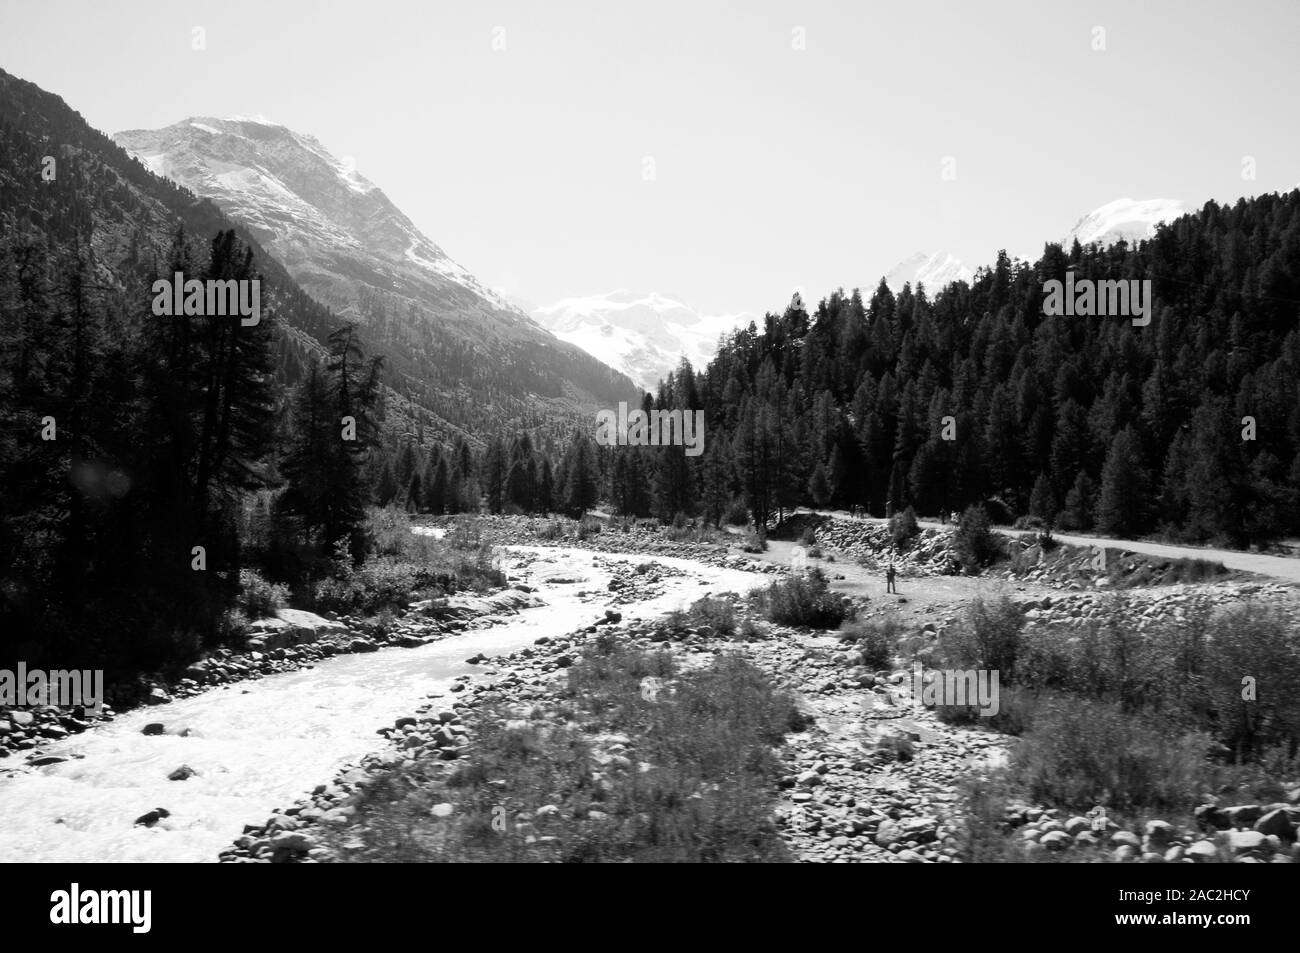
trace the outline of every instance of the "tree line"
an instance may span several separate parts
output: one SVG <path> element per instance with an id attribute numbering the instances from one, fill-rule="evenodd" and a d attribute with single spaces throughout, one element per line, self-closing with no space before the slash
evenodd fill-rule
<path id="1" fill-rule="evenodd" d="M 910 506 L 929 515 L 981 502 L 1002 522 L 1032 516 L 1061 528 L 1127 536 L 1157 533 L 1175 540 L 1250 546 L 1300 531 L 1300 333 L 1300 191 L 1205 207 L 1160 228 L 1151 240 L 1100 247 L 1047 245 L 1037 263 L 1013 262 L 1002 252 L 994 264 L 930 297 L 922 286 L 893 293 L 882 280 L 871 294 L 833 292 L 810 311 L 801 299 L 730 336 L 701 373 L 683 362 L 645 406 L 706 411 L 705 454 L 684 459 L 680 448 L 600 447 L 602 492 L 618 511 L 669 518 L 679 512 L 715 521 L 742 504 L 756 525 L 763 527 L 793 506 L 858 506 L 876 515 Z M 1044 317 L 1044 282 L 1063 279 L 1068 270 L 1081 280 L 1150 279 L 1155 315 L 1149 327 L 1135 327 L 1125 318 Z"/>

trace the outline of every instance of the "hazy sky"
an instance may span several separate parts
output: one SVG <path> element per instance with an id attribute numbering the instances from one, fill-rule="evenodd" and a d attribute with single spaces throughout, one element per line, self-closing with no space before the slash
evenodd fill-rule
<path id="1" fill-rule="evenodd" d="M 999 247 L 1023 255 L 1062 235 L 1085 213 L 1116 198 L 1180 198 L 1192 204 L 1296 187 L 1300 179 L 1300 2 L 922 2 L 635 2 L 556 0 L 513 2 L 80 2 L 0 0 L 0 66 L 59 95 L 105 132 L 164 126 L 190 116 L 258 114 L 317 137 L 379 186 L 443 249 L 486 283 L 539 304 L 619 288 L 668 293 L 711 312 L 779 310 L 798 286 L 819 297 L 835 287 L 867 286 L 913 251 L 950 250 L 972 267 L 990 262 Z M 1242 180 L 1242 157 L 1255 157 L 1257 180 Z M 193 27 L 206 30 L 206 50 L 192 49 Z M 955 181 L 942 178 L 944 156 L 955 159 Z"/>

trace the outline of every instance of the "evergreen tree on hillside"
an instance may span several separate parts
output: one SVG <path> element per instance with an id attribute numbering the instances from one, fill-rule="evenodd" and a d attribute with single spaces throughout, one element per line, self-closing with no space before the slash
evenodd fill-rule
<path id="1" fill-rule="evenodd" d="M 1129 426 L 1114 437 L 1103 468 L 1096 520 L 1099 531 L 1108 535 L 1124 535 L 1140 533 L 1144 530 L 1150 507 L 1151 487 L 1149 477 L 1142 463 L 1141 450 L 1136 432 Z"/>
<path id="2" fill-rule="evenodd" d="M 578 519 L 597 502 L 597 483 L 592 448 L 586 438 L 579 435 L 570 444 L 565 454 L 563 464 L 563 494 L 564 506 L 568 514 Z"/>
<path id="3" fill-rule="evenodd" d="M 1056 506 L 1051 485 L 1045 474 L 1040 472 L 1033 489 L 1030 500 L 1029 509 L 1030 515 L 1037 517 L 1045 521 L 1050 522 L 1056 514 Z"/>
<path id="4" fill-rule="evenodd" d="M 363 557 L 367 545 L 360 531 L 370 490 L 364 480 L 363 465 L 377 434 L 373 414 L 376 402 L 382 358 L 365 359 L 353 325 L 348 324 L 330 334 L 328 359 L 324 368 L 313 362 L 297 397 L 295 412 L 295 438 L 281 468 L 289 484 L 281 501 L 286 513 L 299 517 L 309 531 L 318 535 L 325 553 L 333 553 L 338 544 L 345 541 L 355 560 Z"/>
<path id="5" fill-rule="evenodd" d="M 1093 500 L 1096 492 L 1093 483 L 1085 471 L 1079 470 L 1075 481 L 1067 493 L 1062 510 L 1056 522 L 1061 530 L 1089 530 L 1093 524 Z"/>

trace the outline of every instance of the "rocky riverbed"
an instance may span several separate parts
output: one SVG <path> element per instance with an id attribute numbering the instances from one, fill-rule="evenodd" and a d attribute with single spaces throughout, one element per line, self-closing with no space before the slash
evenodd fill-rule
<path id="1" fill-rule="evenodd" d="M 684 666 L 703 664 L 717 652 L 741 652 L 796 698 L 810 722 L 787 738 L 776 819 L 796 859 L 806 862 L 953 862 L 959 855 L 957 834 L 962 823 L 959 786 L 1006 762 L 1011 739 L 989 731 L 946 724 L 912 702 L 902 671 L 866 670 L 857 654 L 830 636 L 759 623 L 759 637 L 747 640 L 718 635 L 705 626 L 674 631 L 660 622 L 624 622 L 612 614 L 587 626 L 504 656 L 472 659 L 480 670 L 378 730 L 389 742 L 308 795 L 249 828 L 220 858 L 229 862 L 330 862 L 338 859 L 338 846 L 356 842 L 355 801 L 362 790 L 396 766 L 411 770 L 436 787 L 473 746 L 472 726 L 483 705 L 511 705 L 519 718 L 550 717 L 559 687 L 586 643 L 604 630 L 635 646 L 669 648 Z M 1132 832 L 1096 812 L 1084 818 L 1032 805 L 1013 805 L 1003 822 L 1020 831 L 1018 844 L 1028 854 L 1047 851 L 1065 858 L 1153 862 L 1288 862 L 1296 858 L 1299 788 L 1284 803 L 1203 805 L 1195 828 L 1181 829 L 1164 821 L 1150 821 Z M 1226 607 L 1248 598 L 1295 608 L 1294 587 L 1265 583 L 1177 585 L 1118 594 L 1071 590 L 1047 596 L 1012 596 L 1032 625 L 1079 625 L 1109 616 L 1138 627 L 1183 617 L 1201 606 Z M 785 570 L 768 563 L 761 566 L 718 545 L 645 539 L 657 531 L 636 525 L 627 532 L 601 532 L 577 542 L 602 552 L 661 550 L 710 564 L 782 574 Z M 615 571 L 609 589 L 635 591 L 639 574 L 649 583 L 662 573 L 653 558 Z M 607 739 L 596 757 L 615 766 L 635 757 L 627 738 Z M 899 639 L 933 639 L 958 617 L 959 605 Z M 502 518 L 493 531 L 500 540 L 528 540 L 530 529 L 518 519 Z M 434 807 L 434 820 L 456 809 L 447 801 Z M 746 601 L 736 596 L 734 611 L 745 614 Z M 522 820 L 544 826 L 543 817 Z"/>

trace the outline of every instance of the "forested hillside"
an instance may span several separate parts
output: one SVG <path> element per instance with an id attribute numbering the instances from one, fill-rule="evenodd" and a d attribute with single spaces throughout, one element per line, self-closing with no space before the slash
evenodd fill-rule
<path id="1" fill-rule="evenodd" d="M 983 501 L 1003 521 L 1032 514 L 1059 527 L 1128 536 L 1157 532 L 1182 540 L 1251 544 L 1300 531 L 1296 489 L 1300 480 L 1300 191 L 1221 206 L 1213 203 L 1166 226 L 1139 247 L 1046 247 L 1039 262 L 1014 266 L 1004 254 L 970 283 L 957 282 L 930 300 L 921 287 L 892 294 L 883 281 L 865 302 L 858 293 L 834 292 L 810 312 L 799 302 L 732 337 L 702 373 L 683 366 L 661 386 L 655 406 L 705 409 L 706 455 L 690 461 L 678 449 L 617 448 L 604 455 L 609 496 L 624 509 L 670 517 L 679 510 L 718 519 L 738 493 L 758 524 L 795 505 L 863 506 L 876 514 L 910 505 L 930 515 Z M 1063 280 L 1070 269 L 1077 280 L 1150 279 L 1155 302 L 1151 324 L 1138 328 L 1124 317 L 1043 317 L 1044 281 Z"/>
<path id="2" fill-rule="evenodd" d="M 191 657 L 202 645 L 234 635 L 228 609 L 249 586 L 249 568 L 274 569 L 285 583 L 304 585 L 329 571 L 340 544 L 359 562 L 374 543 L 360 528 L 366 508 L 414 455 L 441 444 L 448 454 L 439 506 L 477 508 L 480 435 L 508 426 L 533 428 L 542 437 L 574 427 L 576 410 L 545 412 L 512 390 L 512 418 L 498 414 L 490 390 L 461 389 L 457 421 L 476 411 L 476 436 L 400 396 L 408 389 L 356 330 L 302 292 L 278 263 L 215 207 L 147 171 L 52 94 L 0 71 L 0 486 L 0 656 L 130 671 Z M 251 327 L 225 316 L 159 317 L 152 313 L 152 281 L 180 272 L 201 279 L 261 280 L 261 321 Z M 342 437 L 341 421 L 355 420 L 355 440 Z"/>

